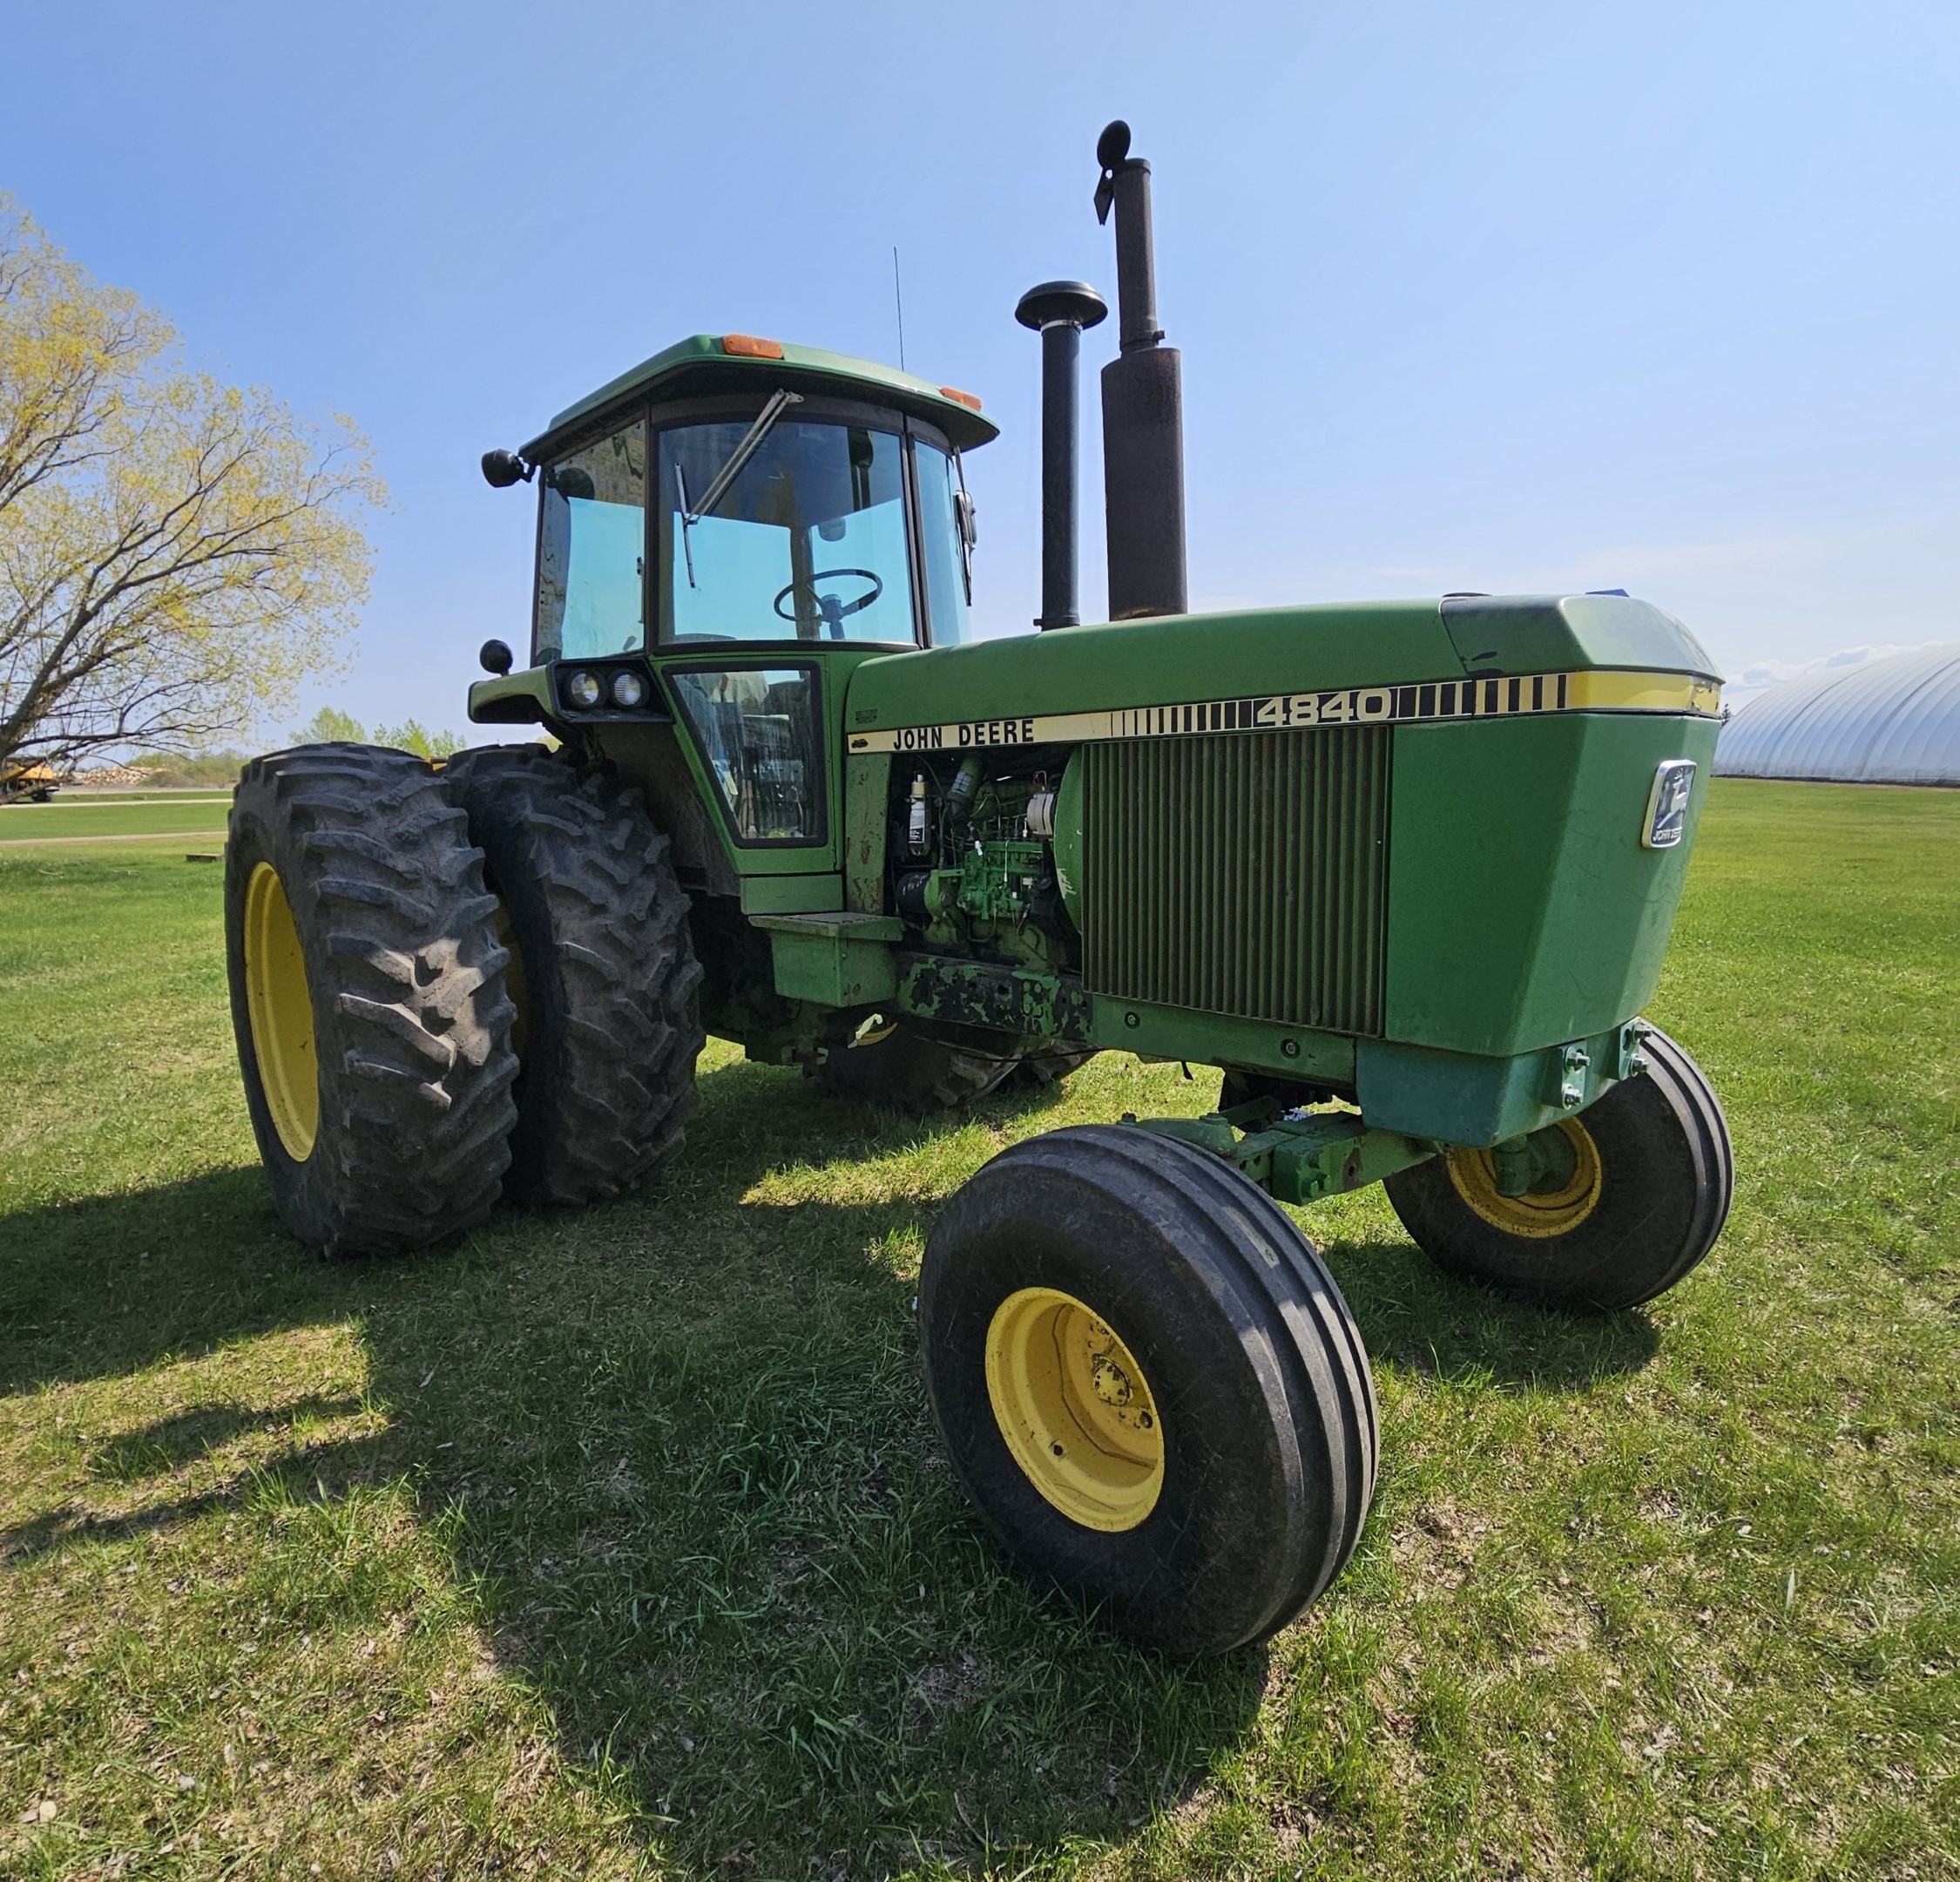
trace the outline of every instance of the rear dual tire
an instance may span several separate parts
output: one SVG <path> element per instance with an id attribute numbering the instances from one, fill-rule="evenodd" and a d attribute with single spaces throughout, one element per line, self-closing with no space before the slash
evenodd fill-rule
<path id="1" fill-rule="evenodd" d="M 1180 1660 L 1222 1652 L 1273 1634 L 1321 1594 L 1354 1551 L 1372 1493 L 1377 1449 L 1376 1410 L 1362 1342 L 1336 1286 L 1294 1222 L 1263 1193 L 1204 1150 L 1141 1130 L 1096 1126 L 1056 1131 L 1011 1146 L 958 1191 L 934 1226 L 922 1268 L 919 1302 L 926 1379 L 935 1418 L 956 1469 L 987 1525 L 1028 1570 L 1102 1609 L 1117 1630 Z"/>
<path id="2" fill-rule="evenodd" d="M 247 765 L 234 796 L 226 848 L 226 922 L 233 1017 L 250 1119 L 281 1220 L 298 1238 L 328 1255 L 402 1252 L 473 1228 L 495 1207 L 508 1163 L 517 1071 L 494 903 L 464 819 L 425 762 L 405 753 L 351 744 L 325 744 L 274 754 Z"/>
<path id="3" fill-rule="evenodd" d="M 499 901 L 518 1014 L 517 1112 L 506 1193 L 526 1207 L 578 1206 L 605 1200 L 640 1183 L 678 1155 L 696 1099 L 695 1065 L 706 1040 L 698 1009 L 701 970 L 692 951 L 688 898 L 674 877 L 666 839 L 645 813 L 638 794 L 535 746 L 484 748 L 458 755 L 443 773 L 449 796 L 466 811 L 471 839 L 483 849 L 486 883 Z"/>
<path id="4" fill-rule="evenodd" d="M 702 1040 L 686 899 L 637 795 L 535 748 L 492 748 L 463 755 L 442 773 L 405 751 L 332 743 L 275 754 L 248 765 L 235 795 L 227 849 L 226 933 L 233 1019 L 250 1117 L 280 1218 L 298 1238 L 326 1254 L 393 1254 L 443 1240 L 483 1222 L 502 1195 L 531 1206 L 594 1202 L 639 1182 L 679 1152 Z"/>

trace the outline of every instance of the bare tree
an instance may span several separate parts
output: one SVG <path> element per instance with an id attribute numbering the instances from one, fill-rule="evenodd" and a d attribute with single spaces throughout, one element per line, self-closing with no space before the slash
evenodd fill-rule
<path id="1" fill-rule="evenodd" d="M 347 419 L 308 423 L 263 388 L 236 389 L 181 364 L 174 331 L 132 295 L 94 282 L 10 199 L 0 195 L 0 760 L 66 764 L 93 752 L 135 744 L 183 750 L 286 706 L 299 679 L 339 664 L 339 646 L 366 593 L 370 557 L 360 517 L 384 498 L 364 441 Z"/>

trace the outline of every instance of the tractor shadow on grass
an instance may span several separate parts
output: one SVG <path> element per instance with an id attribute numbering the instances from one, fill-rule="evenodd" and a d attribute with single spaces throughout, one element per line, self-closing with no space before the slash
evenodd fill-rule
<path id="1" fill-rule="evenodd" d="M 707 1075 L 687 1157 L 647 1195 L 573 1216 L 500 1222 L 455 1263 L 439 1334 L 416 1315 L 369 1317 L 376 1391 L 413 1409 L 434 1496 L 463 1506 L 463 1565 L 497 1588 L 494 1646 L 551 1704 L 568 1757 L 604 1751 L 625 1770 L 661 1844 L 685 1866 L 739 1873 L 879 1875 L 929 1862 L 974 1873 L 1056 1851 L 1068 1836 L 1120 1838 L 1132 1822 L 1189 1797 L 1252 1728 L 1267 1681 L 1263 1651 L 1193 1669 L 1168 1666 L 1113 1640 L 1068 1602 L 1027 1587 L 982 1535 L 932 1432 L 918 1371 L 913 1303 L 916 1262 L 939 1199 L 997 1147 L 991 1129 L 1025 1130 L 1051 1107 L 1044 1098 L 987 1104 L 975 1120 L 902 1120 L 820 1100 L 781 1073 L 733 1065 Z"/>
<path id="2" fill-rule="evenodd" d="M 409 1477 L 429 1514 L 455 1506 L 456 1567 L 483 1588 L 482 1623 L 497 1658 L 550 1704 L 567 1761 L 612 1760 L 645 1818 L 640 1833 L 684 1866 L 740 1874 L 879 1874 L 926 1864 L 970 1874 L 1053 1855 L 1069 1838 L 1121 1839 L 1136 1822 L 1189 1799 L 1254 1728 L 1268 1676 L 1263 1649 L 1185 1669 L 1117 1642 L 1064 1601 L 1026 1586 L 981 1534 L 932 1433 L 917 1373 L 911 1276 L 938 1200 L 998 1147 L 1060 1106 L 1056 1093 L 988 1101 L 977 1118 L 910 1122 L 817 1100 L 785 1073 L 733 1064 L 706 1075 L 687 1158 L 645 1194 L 574 1215 L 500 1215 L 457 1245 L 404 1262 L 327 1264 L 307 1258 L 280 1232 L 255 1169 L 13 1217 L 24 1249 L 0 1328 L 4 1387 L 123 1373 L 264 1332 L 359 1319 L 384 1433 L 296 1455 L 284 1469 L 296 1493 L 331 1500 L 357 1481 Z M 1658 1341 L 1644 1315 L 1578 1322 L 1520 1308 L 1438 1276 L 1406 1242 L 1334 1241 L 1326 1252 L 1376 1358 L 1506 1388 L 1578 1388 L 1646 1364 Z M 59 1513 L 0 1539 L 17 1559 L 89 1537 L 136 1537 L 236 1505 L 250 1493 L 247 1477 L 83 1524 Z M 115 1439 L 91 1467 L 127 1483 L 220 1445 L 247 1414 L 199 1406 Z"/>
<path id="3" fill-rule="evenodd" d="M 394 1277 L 382 1264 L 331 1264 L 311 1258 L 286 1234 L 274 1215 L 261 1173 L 253 1168 L 220 1171 L 130 1194 L 87 1198 L 8 1215 L 0 1228 L 7 1237 L 0 1298 L 0 1394 L 139 1371 L 168 1357 L 196 1355 L 231 1341 L 292 1327 L 342 1319 Z"/>
<path id="4" fill-rule="evenodd" d="M 376 1448 L 369 1439 L 280 1442 L 295 1431 L 355 1417 L 364 1410 L 359 1399 L 314 1393 L 261 1408 L 229 1403 L 198 1405 L 98 1442 L 78 1444 L 88 1493 L 0 1530 L 0 1563 L 24 1563 L 81 1542 L 113 1544 L 173 1530 L 207 1514 L 235 1508 L 247 1496 L 264 1493 L 275 1478 L 295 1500 L 321 1500 L 342 1488 L 363 1463 L 371 1475 Z M 229 1453 L 240 1439 L 259 1439 L 253 1448 L 271 1454 L 242 1459 Z M 105 1500 L 126 1506 L 105 1510 L 95 1506 Z"/>
<path id="5" fill-rule="evenodd" d="M 1411 1243 L 1400 1240 L 1390 1244 L 1334 1241 L 1321 1246 L 1322 1255 L 1349 1303 L 1373 1361 L 1387 1361 L 1443 1382 L 1513 1391 L 1578 1391 L 1641 1370 L 1659 1355 L 1660 1333 L 1645 1309 L 1604 1314 L 1565 1312 L 1522 1303 L 1438 1272 Z"/>
<path id="6" fill-rule="evenodd" d="M 686 1872 L 870 1876 L 923 1865 L 976 1874 L 1057 1852 L 1069 1837 L 1119 1838 L 1155 1809 L 1176 1809 L 1252 1730 L 1267 1679 L 1262 1649 L 1181 1669 L 1124 1646 L 1065 1601 L 1026 1586 L 981 1533 L 931 1432 L 916 1368 L 912 1275 L 938 1200 L 1012 1133 L 1040 1126 L 1054 1093 L 988 1102 L 975 1119 L 913 1122 L 819 1100 L 783 1073 L 736 1065 L 707 1074 L 687 1158 L 646 1194 L 574 1215 L 500 1215 L 458 1244 L 402 1262 L 320 1263 L 280 1233 L 255 1169 L 14 1215 L 0 1350 L 3 1389 L 115 1378 L 291 1329 L 358 1322 L 382 1433 L 294 1452 L 270 1467 L 295 1496 L 334 1503 L 360 1482 L 409 1479 L 430 1518 L 449 1508 L 457 1572 L 482 1588 L 481 1628 L 497 1659 L 548 1703 L 569 1765 L 609 1757 L 643 1816 L 637 1832 Z M 195 1474 L 250 1435 L 257 1408 L 196 1403 L 91 1443 L 78 1461 L 111 1492 L 17 1525 L 0 1547 L 17 1564 L 83 1542 L 129 1542 L 251 1511 L 264 1473 Z"/>

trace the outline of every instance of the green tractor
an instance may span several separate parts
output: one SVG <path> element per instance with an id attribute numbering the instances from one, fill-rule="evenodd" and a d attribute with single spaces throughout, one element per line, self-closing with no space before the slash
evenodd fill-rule
<path id="1" fill-rule="evenodd" d="M 923 1109 L 1064 1075 L 1100 1049 L 1220 1068 L 1218 1107 L 1201 1119 L 1134 1119 L 1036 1134 L 996 1156 L 948 1202 L 930 1233 L 917 1292 L 925 1384 L 947 1451 L 985 1521 L 1027 1568 L 1090 1601 L 1132 1638 L 1186 1657 L 1267 1636 L 1324 1590 L 1354 1549 L 1372 1494 L 1378 1426 L 1363 1341 L 1328 1269 L 1286 1208 L 1380 1181 L 1413 1240 L 1449 1274 L 1565 1310 L 1625 1310 L 1670 1288 L 1708 1253 L 1729 1207 L 1732 1156 L 1718 1101 L 1686 1052 L 1637 1018 L 1660 971 L 1717 735 L 1718 678 L 1703 648 L 1666 613 L 1619 594 L 1431 599 L 1191 615 L 1186 604 L 1179 363 L 1154 311 L 1147 168 L 1115 124 L 1099 143 L 1098 214 L 1116 213 L 1121 352 L 1102 376 L 1111 621 L 1078 624 L 1075 501 L 1078 335 L 1106 309 L 1083 283 L 1044 283 L 1018 308 L 1044 350 L 1043 632 L 976 643 L 968 626 L 976 529 L 962 464 L 997 431 L 971 395 L 871 362 L 735 333 L 683 340 L 578 402 L 522 450 L 485 456 L 493 486 L 536 485 L 537 545 L 529 661 L 491 640 L 469 708 L 477 724 L 546 728 L 556 741 L 475 748 L 438 766 L 402 752 L 334 743 L 270 754 L 245 770 L 231 821 L 226 912 L 234 1021 L 250 1112 L 280 1215 L 328 1255 L 405 1251 L 472 1228 L 497 1205 L 577 1206 L 629 1190 L 679 1155 L 706 1032 L 839 1096 Z"/>

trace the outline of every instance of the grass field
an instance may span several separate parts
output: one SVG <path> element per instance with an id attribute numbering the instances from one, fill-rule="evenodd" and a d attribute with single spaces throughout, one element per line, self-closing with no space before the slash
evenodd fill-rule
<path id="1" fill-rule="evenodd" d="M 49 804 L 19 803 L 0 807 L 0 844 L 80 838 L 99 841 L 113 837 L 174 836 L 189 832 L 221 834 L 226 826 L 230 794 L 199 793 L 97 800 L 60 796 Z"/>
<path id="2" fill-rule="evenodd" d="M 198 786 L 98 786 L 88 784 L 71 784 L 61 787 L 55 802 L 66 805 L 205 800 L 217 795 L 228 799 L 231 787 L 228 783 Z"/>
<path id="3" fill-rule="evenodd" d="M 1062 1122 L 1206 1106 L 1213 1087 L 1107 1055 L 1053 1097 L 926 1128 L 816 1102 L 797 1078 L 711 1049 L 687 1159 L 645 1196 L 578 1217 L 500 1219 L 456 1248 L 395 1263 L 321 1265 L 280 1235 L 253 1158 L 225 1012 L 217 872 L 150 847 L 0 854 L 0 1875 L 1270 1876 L 1953 1877 L 1960 1854 L 1960 793 L 1718 783 L 1655 1017 L 1693 1049 L 1727 1102 L 1740 1172 L 1735 1215 L 1710 1262 L 1648 1311 L 1578 1323 L 1505 1305 L 1432 1273 L 1372 1192 L 1311 1214 L 1371 1349 L 1383 1410 L 1384 1475 L 1355 1562 L 1326 1601 L 1266 1648 L 1192 1670 L 1152 1662 L 1003 1571 L 929 1439 L 909 1307 L 923 1237 L 941 1200 L 1005 1141 Z"/>

